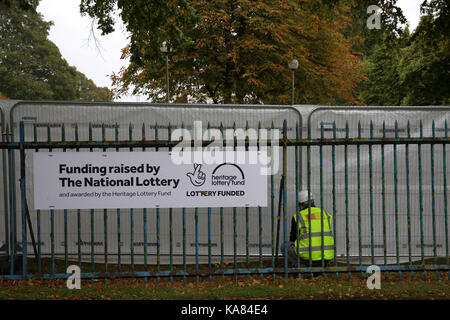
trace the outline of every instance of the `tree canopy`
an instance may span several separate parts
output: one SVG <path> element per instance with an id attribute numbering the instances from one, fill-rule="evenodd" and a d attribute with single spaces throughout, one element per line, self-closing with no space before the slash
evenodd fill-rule
<path id="1" fill-rule="evenodd" d="M 434 17 L 434 23 L 433 21 L 435 31 L 447 35 L 445 36 L 450 36 L 450 4 L 448 0 L 424 0 L 421 6 L 421 13 Z"/>
<path id="2" fill-rule="evenodd" d="M 160 1 L 123 1 L 81 0 L 81 11 L 96 18 L 100 29 L 105 33 L 112 32 L 115 13 L 120 12 L 120 17 L 131 36 L 129 45 L 124 48 L 123 56 L 129 58 L 130 64 L 113 77 L 117 93 L 123 93 L 134 87 L 134 93 L 147 94 L 154 101 L 163 101 L 164 95 L 165 71 L 164 56 L 159 49 L 164 40 L 169 44 L 171 101 L 191 101 L 202 102 L 211 100 L 217 103 L 289 103 L 291 73 L 286 64 L 292 59 L 299 60 L 299 68 L 296 72 L 297 78 L 297 102 L 330 104 L 337 103 L 360 104 L 355 88 L 364 77 L 361 71 L 358 54 L 353 49 L 355 39 L 344 34 L 351 21 L 348 17 L 351 8 L 343 2 L 323 10 L 316 0 L 292 1 L 212 0 L 168 1 L 154 12 Z M 173 7 L 180 7 L 176 14 L 171 14 Z"/>
<path id="3" fill-rule="evenodd" d="M 450 82 L 449 66 L 450 58 L 450 47 L 448 34 L 448 30 L 444 29 L 440 30 L 440 20 L 432 15 L 427 15 L 422 17 L 419 25 L 411 37 L 410 45 L 402 49 L 398 65 L 399 81 L 403 95 L 401 105 L 445 105 L 450 103 L 450 93 L 447 86 Z"/>
<path id="4" fill-rule="evenodd" d="M 417 29 L 410 35 L 408 27 L 401 36 L 387 36 L 377 44 L 374 52 L 366 60 L 368 80 L 362 86 L 361 94 L 365 102 L 369 105 L 415 105 L 419 106 L 434 105 L 448 105 L 450 101 L 450 94 L 448 88 L 450 81 L 449 72 L 450 50 L 448 30 L 442 27 L 441 15 L 446 13 L 438 10 L 422 16 Z"/>
<path id="5" fill-rule="evenodd" d="M 79 72 L 62 58 L 59 49 L 48 38 L 48 33 L 51 23 L 43 21 L 42 16 L 35 11 L 38 1 L 33 1 L 27 6 L 25 1 L 1 1 L 0 6 L 0 92 L 6 97 L 13 99 L 52 100 L 86 100 L 107 101 L 111 100 L 108 88 L 97 88 L 94 83 L 86 78 L 84 74 Z"/>
<path id="6" fill-rule="evenodd" d="M 263 0 L 80 0 L 80 12 L 92 17 L 103 34 L 112 33 L 116 20 L 121 20 L 130 35 L 129 42 L 123 49 L 122 58 L 129 58 L 130 64 L 112 76 L 115 94 L 119 95 L 130 92 L 147 95 L 153 101 L 165 101 L 165 55 L 159 50 L 164 41 L 168 46 L 171 102 L 270 103 L 282 104 L 290 101 L 291 72 L 286 64 L 292 59 L 299 60 L 299 68 L 295 71 L 296 87 L 295 103 L 321 104 L 418 105 L 449 104 L 450 99 L 445 84 L 449 82 L 448 68 L 449 54 L 449 2 L 445 0 L 424 0 L 421 5 L 422 19 L 417 29 L 412 33 L 402 27 L 406 20 L 396 0 L 281 0 L 276 2 Z M 0 30 L 2 41 L 0 49 L 0 91 L 5 96 L 38 99 L 75 99 L 88 100 L 108 98 L 107 88 L 96 88 L 93 83 L 62 59 L 58 50 L 47 38 L 49 25 L 34 11 L 39 0 L 0 0 L 1 13 Z M 369 15 L 367 9 L 372 4 L 381 8 L 382 30 L 369 30 L 366 23 Z"/>

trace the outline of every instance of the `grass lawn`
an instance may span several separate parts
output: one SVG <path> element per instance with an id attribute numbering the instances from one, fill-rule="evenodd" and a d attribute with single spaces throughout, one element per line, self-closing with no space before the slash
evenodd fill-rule
<path id="1" fill-rule="evenodd" d="M 412 280 L 409 275 L 404 275 L 403 280 L 398 280 L 397 275 L 389 275 L 393 279 L 386 280 L 383 274 L 380 290 L 369 290 L 366 286 L 366 280 L 361 280 L 358 274 L 349 279 L 343 274 L 338 281 L 332 276 L 310 279 L 294 277 L 286 281 L 280 276 L 273 280 L 271 276 L 266 276 L 262 279 L 258 276 L 242 276 L 237 279 L 216 277 L 212 280 L 189 278 L 185 284 L 181 279 L 176 279 L 171 284 L 167 279 L 163 279 L 157 284 L 155 279 L 151 279 L 146 282 L 142 279 L 127 280 L 123 279 L 109 280 L 82 281 L 81 290 L 68 290 L 64 280 L 34 280 L 20 281 L 0 280 L 0 299 L 10 299 L 14 300 L 31 299 L 57 300 L 64 299 L 87 300 L 95 299 L 106 300 L 112 299 L 116 300 L 155 299 L 171 300 L 184 299 L 192 300 L 213 299 L 227 300 L 238 299 L 304 300 L 375 299 L 379 300 L 392 299 L 450 300 L 450 284 L 447 273 L 442 272 L 438 281 L 434 276 L 425 282 L 417 272 Z"/>

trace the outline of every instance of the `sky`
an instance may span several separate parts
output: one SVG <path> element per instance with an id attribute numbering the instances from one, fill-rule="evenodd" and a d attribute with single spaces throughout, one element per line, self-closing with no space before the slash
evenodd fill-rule
<path id="1" fill-rule="evenodd" d="M 49 39 L 57 45 L 63 57 L 67 60 L 70 65 L 74 66 L 81 72 L 94 81 L 97 86 L 112 88 L 112 82 L 109 76 L 113 73 L 118 73 L 120 68 L 127 65 L 127 61 L 120 59 L 121 53 L 121 49 L 127 45 L 127 34 L 119 20 L 116 24 L 116 32 L 105 36 L 101 36 L 99 31 L 92 27 L 91 17 L 86 16 L 82 17 L 79 11 L 79 6 L 80 0 L 41 0 L 40 4 L 36 10 L 43 15 L 44 21 L 51 21 L 55 24 L 51 27 L 49 34 Z M 420 5 L 424 0 L 398 0 L 397 5 L 402 8 L 405 16 L 410 24 L 411 32 L 416 28 L 420 18 Z M 115 101 L 143 102 L 146 98 L 139 96 L 125 96 Z M 93 33 L 98 41 L 94 41 Z"/>

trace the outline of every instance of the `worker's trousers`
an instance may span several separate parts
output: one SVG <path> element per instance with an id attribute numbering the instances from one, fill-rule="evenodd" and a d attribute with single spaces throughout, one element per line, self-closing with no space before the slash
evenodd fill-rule
<path id="1" fill-rule="evenodd" d="M 312 261 L 312 265 L 310 265 L 309 260 L 305 260 L 301 258 L 298 257 L 295 250 L 295 243 L 293 242 L 287 242 L 287 256 L 288 260 L 292 266 L 296 268 L 309 267 L 321 267 L 322 265 L 322 261 L 320 260 L 316 261 Z M 327 267 L 330 263 L 331 260 L 324 260 L 324 266 Z M 284 243 L 282 243 L 281 246 L 281 253 L 284 254 Z M 299 266 L 298 264 L 299 261 Z"/>

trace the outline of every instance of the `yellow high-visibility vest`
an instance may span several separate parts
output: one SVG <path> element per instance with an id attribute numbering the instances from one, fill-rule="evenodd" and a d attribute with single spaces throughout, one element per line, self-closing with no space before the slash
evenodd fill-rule
<path id="1" fill-rule="evenodd" d="M 308 208 L 296 213 L 294 217 L 299 229 L 299 234 L 298 238 L 295 242 L 295 250 L 301 259 L 308 260 L 310 259 L 310 251 L 312 261 L 322 260 L 322 249 L 323 251 L 325 260 L 330 260 L 334 258 L 334 240 L 332 230 L 332 216 L 323 209 L 312 207 L 311 206 L 310 213 Z M 311 249 L 310 246 L 310 237 L 311 239 Z M 309 231 L 311 223 L 311 232 Z M 323 229 L 323 237 L 322 234 L 322 227 Z"/>

